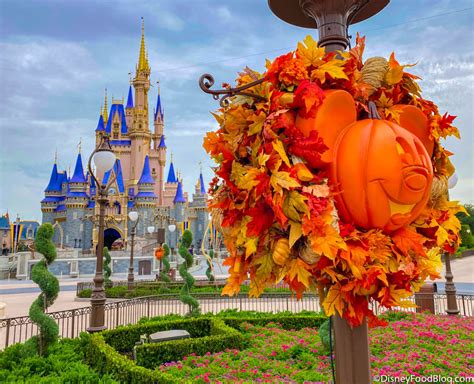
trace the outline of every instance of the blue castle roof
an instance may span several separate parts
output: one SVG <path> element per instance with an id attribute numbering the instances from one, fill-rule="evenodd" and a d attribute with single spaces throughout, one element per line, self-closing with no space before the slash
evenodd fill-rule
<path id="1" fill-rule="evenodd" d="M 154 184 L 154 180 L 151 175 L 148 154 L 145 158 L 142 174 L 139 180 L 138 184 L 143 184 L 147 183 L 150 184 Z"/>
<path id="2" fill-rule="evenodd" d="M 120 159 L 117 159 L 114 165 L 113 170 L 116 177 L 116 181 L 118 186 L 119 192 L 122 193 L 125 191 L 122 172 Z M 106 185 L 110 177 L 111 173 L 112 170 L 108 170 L 104 175 L 102 183 Z"/>
<path id="3" fill-rule="evenodd" d="M 185 203 L 186 201 L 183 194 L 182 185 L 181 181 L 178 181 L 178 185 L 175 197 L 173 201 L 175 202 L 173 203 Z"/>
<path id="4" fill-rule="evenodd" d="M 50 180 L 47 187 L 46 186 L 45 192 L 47 192 L 60 191 L 61 189 L 60 184 L 58 184 L 58 178 L 57 165 L 56 162 L 53 166 L 52 172 L 51 173 Z"/>
<path id="5" fill-rule="evenodd" d="M 200 182 L 200 193 L 205 194 L 206 192 L 205 186 L 202 173 L 201 171 L 199 180 Z"/>
<path id="6" fill-rule="evenodd" d="M 96 130 L 96 132 L 99 131 L 105 131 L 104 120 L 102 115 L 100 115 Z"/>
<path id="7" fill-rule="evenodd" d="M 5 215 L 0 217 L 0 228 L 5 229 L 9 229 L 10 227 L 9 219 L 8 216 Z"/>
<path id="8" fill-rule="evenodd" d="M 175 183 L 177 182 L 175 174 L 173 162 L 171 162 L 170 165 L 169 171 L 167 179 L 167 183 Z"/>
<path id="9" fill-rule="evenodd" d="M 127 101 L 126 108 L 133 108 L 134 106 L 133 101 L 132 88 L 130 84 L 129 88 L 128 97 Z"/>
<path id="10" fill-rule="evenodd" d="M 82 160 L 81 154 L 79 153 L 77 157 L 74 173 L 71 179 L 70 178 L 70 182 L 75 183 L 85 183 L 87 182 L 84 176 L 84 174 Z"/>
<path id="11" fill-rule="evenodd" d="M 164 135 L 162 135 L 160 141 L 160 142 L 158 147 L 161 148 L 166 148 L 165 139 Z"/>
<path id="12" fill-rule="evenodd" d="M 119 113 L 118 114 L 121 122 L 121 133 L 125 135 L 128 131 L 126 123 L 125 114 L 123 104 L 112 104 L 109 115 L 106 128 L 105 127 L 106 132 L 110 134 L 112 129 L 112 122 L 114 118 L 115 114 Z"/>
<path id="13" fill-rule="evenodd" d="M 158 93 L 156 109 L 155 110 L 154 119 L 156 120 L 158 115 L 158 113 L 160 117 L 162 121 L 164 117 L 164 116 L 161 104 L 161 100 L 160 93 Z"/>

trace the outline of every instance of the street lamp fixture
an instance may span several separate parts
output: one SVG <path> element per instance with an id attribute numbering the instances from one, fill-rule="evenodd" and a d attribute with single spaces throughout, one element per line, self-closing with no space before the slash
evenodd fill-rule
<path id="1" fill-rule="evenodd" d="M 90 322 L 87 331 L 91 333 L 101 331 L 106 329 L 105 322 L 105 305 L 106 299 L 104 287 L 103 266 L 104 233 L 105 225 L 105 211 L 108 200 L 108 189 L 115 179 L 110 176 L 107 185 L 100 182 L 97 177 L 103 177 L 104 174 L 112 169 L 116 161 L 116 157 L 112 150 L 109 140 L 109 136 L 106 134 L 101 136 L 101 141 L 89 157 L 88 166 L 89 173 L 97 187 L 98 193 L 97 201 L 99 206 L 98 242 L 96 252 L 96 272 L 93 280 L 94 286 L 91 296 L 91 309 Z M 97 176 L 92 168 L 92 160 L 94 163 Z"/>
<path id="2" fill-rule="evenodd" d="M 128 216 L 132 223 L 131 234 L 131 243 L 130 260 L 128 278 L 128 290 L 132 290 L 133 289 L 134 281 L 134 241 L 136 232 L 136 228 L 138 224 L 139 220 L 139 216 L 137 211 L 132 211 L 128 213 Z"/>

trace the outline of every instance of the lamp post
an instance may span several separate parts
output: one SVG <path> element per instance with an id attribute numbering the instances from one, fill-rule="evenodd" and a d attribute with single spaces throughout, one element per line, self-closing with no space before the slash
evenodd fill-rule
<path id="1" fill-rule="evenodd" d="M 454 276 L 452 275 L 450 260 L 451 254 L 446 252 L 444 256 L 445 262 L 445 268 L 446 270 L 445 275 L 446 281 L 445 286 L 445 290 L 447 302 L 447 307 L 446 311 L 448 315 L 456 315 L 460 312 L 457 305 L 456 296 L 456 289 L 455 285 L 453 281 Z M 448 180 L 448 189 L 453 189 L 456 185 L 458 181 L 458 177 L 455 172 Z M 448 201 L 449 199 L 449 192 L 448 194 Z"/>
<path id="2" fill-rule="evenodd" d="M 131 236 L 131 241 L 130 260 L 128 278 L 128 290 L 132 290 L 133 289 L 134 281 L 134 240 L 136 232 L 136 228 L 138 224 L 139 220 L 139 216 L 137 211 L 132 211 L 128 213 L 128 218 L 132 221 Z"/>
<path id="3" fill-rule="evenodd" d="M 90 322 L 87 331 L 91 333 L 101 331 L 106 329 L 105 322 L 105 314 L 104 309 L 106 300 L 104 287 L 103 264 L 104 231 L 105 227 L 105 210 L 108 199 L 108 188 L 114 180 L 111 176 L 107 184 L 100 183 L 91 167 L 92 159 L 99 176 L 103 176 L 108 171 L 112 169 L 116 161 L 116 157 L 111 148 L 108 135 L 103 135 L 99 144 L 91 154 L 88 163 L 88 170 L 95 184 L 97 185 L 98 195 L 97 201 L 99 205 L 99 214 L 98 241 L 96 253 L 96 271 L 94 279 L 94 287 L 91 296 L 91 309 Z"/>
<path id="4" fill-rule="evenodd" d="M 172 234 L 174 233 L 176 229 L 176 225 L 174 224 L 169 224 L 168 227 L 169 232 Z M 172 259 L 174 252 L 174 247 L 172 247 L 171 249 L 171 253 Z"/>

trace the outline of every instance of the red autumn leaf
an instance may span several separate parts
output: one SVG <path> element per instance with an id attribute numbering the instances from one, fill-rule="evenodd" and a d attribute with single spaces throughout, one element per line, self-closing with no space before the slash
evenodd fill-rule
<path id="1" fill-rule="evenodd" d="M 295 96 L 294 101 L 292 106 L 298 108 L 298 113 L 301 117 L 306 118 L 310 118 L 315 116 L 318 107 L 323 101 L 325 96 L 322 89 L 315 83 L 307 80 L 302 80 L 294 94 Z"/>
<path id="2" fill-rule="evenodd" d="M 260 201 L 255 207 L 248 210 L 247 215 L 253 219 L 247 224 L 247 237 L 258 236 L 269 229 L 272 225 L 274 220 L 274 216 L 273 211 L 266 203 Z"/>
<path id="3" fill-rule="evenodd" d="M 392 238 L 395 245 L 404 255 L 410 255 L 410 251 L 415 253 L 419 255 L 426 255 L 423 245 L 426 239 L 421 235 L 412 230 L 406 228 L 402 228 L 393 233 Z"/>
<path id="4" fill-rule="evenodd" d="M 318 167 L 321 154 L 325 152 L 328 148 L 323 141 L 319 136 L 317 132 L 312 130 L 309 137 L 305 137 L 301 136 L 292 140 L 287 139 L 286 143 L 288 146 L 288 151 L 289 153 L 304 159 L 310 167 L 314 168 Z"/>

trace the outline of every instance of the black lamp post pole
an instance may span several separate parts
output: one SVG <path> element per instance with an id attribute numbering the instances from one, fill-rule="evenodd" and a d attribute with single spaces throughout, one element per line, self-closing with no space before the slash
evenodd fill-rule
<path id="1" fill-rule="evenodd" d="M 105 185 L 99 185 L 99 197 L 97 201 L 99 205 L 99 210 L 98 243 L 96 253 L 96 271 L 94 279 L 94 286 L 91 297 L 91 307 L 90 324 L 86 331 L 92 333 L 101 331 L 106 329 L 105 322 L 105 305 L 106 299 L 104 287 L 103 266 L 104 228 L 105 230 L 105 209 L 107 201 L 107 191 Z"/>
<path id="2" fill-rule="evenodd" d="M 131 232 L 131 242 L 130 261 L 128 275 L 128 290 L 132 290 L 134 286 L 134 241 L 136 232 L 136 228 L 139 220 L 139 218 L 138 218 L 135 223 L 132 227 Z"/>
<path id="3" fill-rule="evenodd" d="M 446 269 L 445 278 L 446 278 L 445 289 L 447 300 L 447 308 L 446 312 L 450 315 L 458 315 L 460 311 L 459 310 L 457 305 L 456 296 L 456 290 L 455 285 L 453 281 L 453 273 L 452 275 L 450 260 L 451 254 L 445 253 L 444 258 L 445 256 L 445 265 Z"/>

